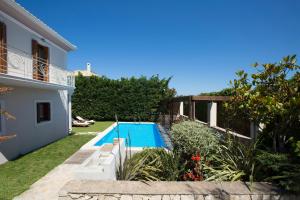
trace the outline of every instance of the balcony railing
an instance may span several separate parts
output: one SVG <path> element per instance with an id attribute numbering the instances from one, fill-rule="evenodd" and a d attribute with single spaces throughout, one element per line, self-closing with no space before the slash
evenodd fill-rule
<path id="1" fill-rule="evenodd" d="M 46 60 L 42 58 L 35 57 L 21 50 L 11 47 L 0 47 L 5 51 L 0 51 L 0 74 L 6 74 L 12 76 L 44 82 L 65 86 L 75 87 L 75 78 L 74 73 L 63 69 L 50 62 L 50 63 Z"/>

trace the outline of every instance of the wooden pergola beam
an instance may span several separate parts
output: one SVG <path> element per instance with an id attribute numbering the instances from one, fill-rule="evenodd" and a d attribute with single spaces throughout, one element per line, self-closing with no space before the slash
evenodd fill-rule
<path id="1" fill-rule="evenodd" d="M 230 99 L 230 97 L 228 96 L 204 96 L 198 95 L 200 96 L 192 96 L 192 100 L 195 101 L 229 101 Z"/>
<path id="2" fill-rule="evenodd" d="M 182 96 L 176 97 L 171 100 L 174 102 L 181 102 L 198 101 L 228 101 L 230 100 L 230 96 L 209 96 L 199 95 L 197 96 Z"/>

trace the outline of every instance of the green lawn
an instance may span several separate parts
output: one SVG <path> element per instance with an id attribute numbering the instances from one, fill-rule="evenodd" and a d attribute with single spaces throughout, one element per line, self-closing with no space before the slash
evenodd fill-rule
<path id="1" fill-rule="evenodd" d="M 82 132 L 99 132 L 103 131 L 112 124 L 115 122 L 109 121 L 102 121 L 100 122 L 95 122 L 95 124 L 93 125 L 88 126 L 90 127 L 73 127 L 73 132 L 77 132 L 75 133 Z"/>
<path id="2" fill-rule="evenodd" d="M 84 144 L 96 136 L 92 135 L 70 135 L 60 140 L 33 152 L 25 155 L 13 161 L 10 161 L 0 166 L 0 199 L 11 199 L 29 188 L 31 184 L 32 184 L 45 175 L 52 169 L 63 162 L 70 156 L 74 153 Z"/>

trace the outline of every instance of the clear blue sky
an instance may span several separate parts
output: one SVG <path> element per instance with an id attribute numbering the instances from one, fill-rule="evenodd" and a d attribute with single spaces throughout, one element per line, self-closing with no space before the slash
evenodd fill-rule
<path id="1" fill-rule="evenodd" d="M 16 0 L 23 6 L 66 38 L 77 46 L 78 50 L 69 54 L 68 67 L 72 70 L 85 68 L 85 62 L 91 62 L 95 72 L 110 78 L 115 78 L 144 75 L 149 76 L 158 74 L 162 77 L 174 76 L 170 85 L 176 88 L 179 94 L 197 94 L 202 92 L 219 90 L 228 86 L 229 80 L 233 79 L 235 71 L 239 69 L 251 70 L 250 65 L 256 61 L 261 62 L 274 62 L 289 54 L 296 54 L 300 57 L 300 0 L 254 0 L 248 1 L 234 0 L 183 0 L 179 1 L 173 0 L 25 0 Z"/>

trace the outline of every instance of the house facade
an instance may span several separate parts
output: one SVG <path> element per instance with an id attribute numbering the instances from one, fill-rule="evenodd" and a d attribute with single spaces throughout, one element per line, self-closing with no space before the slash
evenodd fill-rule
<path id="1" fill-rule="evenodd" d="M 5 141 L 0 142 L 0 164 L 53 142 L 68 135 L 68 133 L 71 128 L 71 96 L 75 87 L 75 83 L 74 74 L 66 69 L 68 52 L 75 50 L 77 48 L 61 36 L 56 32 L 26 10 L 20 5 L 12 0 L 0 0 L 0 86 L 5 86 L 13 89 L 9 93 L 0 95 L 0 108 L 12 114 L 16 119 L 12 120 L 8 120 L 1 116 L 0 123 L 0 135 L 5 135 L 14 134 L 17 136 Z"/>

